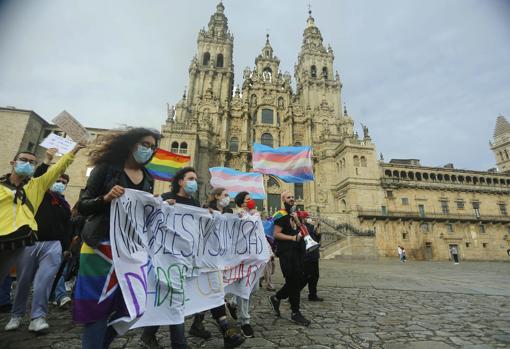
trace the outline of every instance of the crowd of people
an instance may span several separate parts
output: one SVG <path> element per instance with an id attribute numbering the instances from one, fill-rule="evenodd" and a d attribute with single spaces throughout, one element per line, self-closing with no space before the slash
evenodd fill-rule
<path id="1" fill-rule="evenodd" d="M 27 151 L 17 154 L 11 162 L 11 172 L 0 178 L 0 310 L 12 314 L 4 330 L 11 331 L 19 329 L 25 316 L 31 285 L 33 289 L 29 327 L 29 331 L 38 332 L 48 330 L 47 314 L 50 300 L 62 308 L 72 304 L 74 321 L 83 325 L 82 348 L 108 348 L 118 335 L 114 328 L 108 325 L 111 321 L 126 314 L 126 307 L 120 288 L 115 289 L 107 302 L 99 304 L 91 299 L 84 303 L 83 294 L 102 294 L 97 284 L 87 282 L 85 276 L 99 275 L 105 267 L 98 260 L 99 253 L 110 254 L 109 231 L 110 203 L 123 195 L 127 188 L 153 193 L 154 181 L 145 168 L 158 146 L 161 135 L 156 131 L 143 128 L 133 128 L 117 132 L 104 139 L 100 146 L 90 151 L 90 162 L 94 167 L 76 205 L 72 209 L 63 195 L 71 178 L 64 173 L 78 151 L 87 145 L 79 144 L 52 166 L 56 149 L 48 150 L 43 162 L 39 165 L 35 154 Z M 308 301 L 323 301 L 316 292 L 319 278 L 319 249 L 307 253 L 301 230 L 306 229 L 311 238 L 320 243 L 320 224 L 305 211 L 296 211 L 294 194 L 286 191 L 281 194 L 282 208 L 273 217 L 259 211 L 249 192 L 240 192 L 234 198 L 230 198 L 228 188 L 213 188 L 206 203 L 201 204 L 196 198 L 199 173 L 190 167 L 179 169 L 171 183 L 170 191 L 160 195 L 169 205 L 181 204 L 207 208 L 223 214 L 261 216 L 263 220 L 271 223 L 272 235 L 267 237 L 272 250 L 272 255 L 265 268 L 263 277 L 252 290 L 253 295 L 265 282 L 267 290 L 275 293 L 269 297 L 269 303 L 276 316 L 280 316 L 280 302 L 288 298 L 291 308 L 290 320 L 306 327 L 311 323 L 301 312 L 300 291 L 308 284 Z M 238 296 L 226 295 L 225 304 L 194 316 L 188 335 L 208 339 L 212 333 L 204 327 L 204 318 L 209 312 L 221 331 L 225 348 L 236 348 L 256 334 L 250 322 L 251 301 Z M 169 325 L 171 348 L 187 348 L 185 324 Z M 156 336 L 159 326 L 144 327 L 140 340 L 141 348 L 161 348 Z M 285 282 L 277 291 L 272 279 L 275 269 L 275 257 L 279 258 L 280 266 Z M 76 277 L 72 301 L 65 284 Z M 11 286 L 14 274 L 16 279 L 14 299 L 11 299 Z M 238 325 L 229 322 L 227 310 Z M 73 297 L 81 297 L 79 302 Z"/>

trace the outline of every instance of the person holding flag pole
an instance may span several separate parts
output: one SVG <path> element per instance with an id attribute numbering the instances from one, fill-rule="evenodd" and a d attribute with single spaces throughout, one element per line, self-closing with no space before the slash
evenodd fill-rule
<path id="1" fill-rule="evenodd" d="M 306 326 L 310 326 L 310 321 L 303 316 L 300 311 L 300 293 L 302 289 L 306 284 L 303 263 L 303 259 L 305 251 L 304 240 L 299 228 L 298 219 L 295 210 L 295 200 L 293 194 L 288 191 L 284 191 L 281 196 L 284 208 L 275 213 L 274 218 L 274 237 L 277 243 L 277 254 L 280 260 L 280 266 L 285 280 L 285 284 L 276 294 L 269 297 L 270 304 L 276 316 L 280 316 L 280 301 L 288 298 L 290 303 L 292 312 L 291 316 L 291 320 L 300 325 Z"/>

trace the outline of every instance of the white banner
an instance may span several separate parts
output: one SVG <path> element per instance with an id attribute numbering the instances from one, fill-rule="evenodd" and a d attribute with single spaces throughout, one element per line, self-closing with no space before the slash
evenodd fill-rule
<path id="1" fill-rule="evenodd" d="M 259 216 L 240 217 L 230 214 L 221 215 L 216 212 L 211 215 L 208 210 L 184 205 L 169 205 L 162 200 L 147 193 L 128 189 L 122 197 L 113 201 L 111 207 L 110 236 L 114 266 L 119 284 L 130 316 L 115 320 L 117 330 L 123 332 L 128 329 L 143 326 L 177 324 L 182 323 L 185 316 L 223 305 L 225 292 L 248 298 L 254 285 L 257 283 L 270 256 L 269 248 Z"/>

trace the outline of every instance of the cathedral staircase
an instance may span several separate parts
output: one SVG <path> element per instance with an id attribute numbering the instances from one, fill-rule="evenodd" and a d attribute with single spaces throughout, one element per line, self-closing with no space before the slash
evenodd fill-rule
<path id="1" fill-rule="evenodd" d="M 371 230 L 361 230 L 347 223 L 343 223 L 339 224 L 336 222 L 326 218 L 320 218 L 322 238 L 321 243 L 321 257 L 324 259 L 331 259 L 336 257 L 343 258 L 353 258 L 368 259 L 377 258 L 375 242 L 375 231 Z"/>

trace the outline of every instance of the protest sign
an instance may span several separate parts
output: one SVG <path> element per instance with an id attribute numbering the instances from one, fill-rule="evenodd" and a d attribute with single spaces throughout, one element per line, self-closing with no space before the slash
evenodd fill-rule
<path id="1" fill-rule="evenodd" d="M 260 217 L 247 216 L 242 218 L 231 214 L 222 215 L 217 213 L 211 215 L 208 210 L 184 205 L 169 205 L 160 198 L 154 197 L 150 194 L 128 189 L 122 197 L 113 201 L 111 206 L 110 239 L 114 265 L 117 278 L 130 316 L 115 320 L 116 329 L 120 331 L 143 326 L 176 324 L 184 322 L 184 316 L 209 309 L 223 304 L 225 292 L 231 292 L 244 298 L 248 298 L 270 256 L 269 247 L 265 238 Z"/>
<path id="2" fill-rule="evenodd" d="M 50 133 L 41 143 L 40 146 L 47 149 L 56 148 L 59 154 L 65 154 L 72 150 L 75 147 L 76 143 L 70 139 L 62 137 L 54 133 Z"/>
<path id="3" fill-rule="evenodd" d="M 80 142 L 86 143 L 89 138 L 89 134 L 87 130 L 70 114 L 64 110 L 51 121 L 54 123 L 74 141 L 79 143 Z"/>

